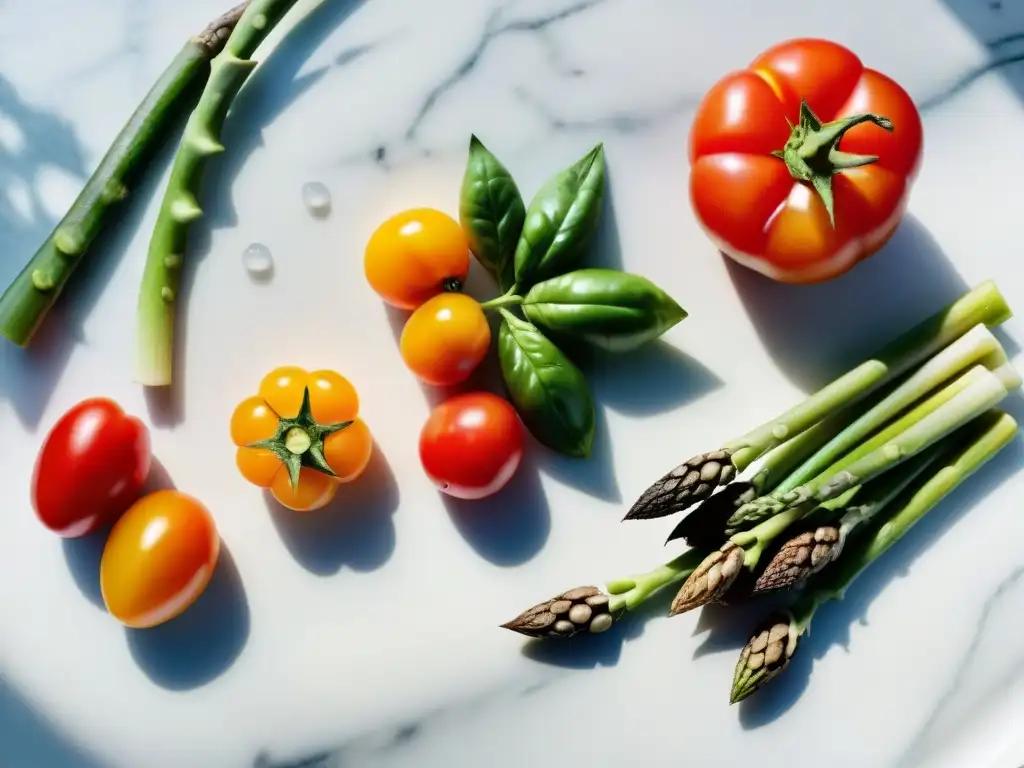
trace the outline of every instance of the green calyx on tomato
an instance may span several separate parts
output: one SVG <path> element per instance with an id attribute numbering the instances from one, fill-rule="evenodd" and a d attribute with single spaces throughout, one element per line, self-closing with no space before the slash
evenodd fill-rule
<path id="1" fill-rule="evenodd" d="M 872 123 L 891 133 L 895 127 L 888 118 L 873 114 L 858 114 L 823 124 L 806 102 L 801 102 L 799 123 L 792 126 L 791 136 L 782 150 L 777 150 L 771 153 L 784 161 L 791 175 L 798 180 L 811 183 L 825 206 L 831 225 L 835 227 L 834 200 L 832 188 L 832 176 L 846 169 L 865 166 L 879 161 L 879 156 L 843 152 L 838 149 L 838 144 L 848 130 L 863 123 Z"/>
<path id="2" fill-rule="evenodd" d="M 500 366 L 511 398 L 523 422 L 538 441 L 550 448 L 571 457 L 585 458 L 590 455 L 596 424 L 594 401 L 585 376 L 559 348 L 530 323 L 518 318 L 506 309 L 501 308 L 503 320 L 500 328 L 498 345 Z"/>
<path id="3" fill-rule="evenodd" d="M 310 393 L 308 386 L 304 388 L 302 403 L 298 413 L 294 418 L 281 417 L 274 435 L 269 438 L 246 445 L 250 448 L 262 448 L 270 451 L 287 467 L 290 483 L 293 489 L 298 487 L 301 469 L 305 467 L 318 471 L 332 477 L 338 476 L 329 465 L 324 455 L 324 442 L 329 436 L 349 427 L 353 422 L 349 421 L 326 425 L 319 424 L 313 417 L 310 401 Z"/>

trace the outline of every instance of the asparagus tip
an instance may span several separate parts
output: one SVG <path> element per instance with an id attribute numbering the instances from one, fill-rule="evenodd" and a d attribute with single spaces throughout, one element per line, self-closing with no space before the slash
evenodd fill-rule
<path id="1" fill-rule="evenodd" d="M 844 542 L 840 529 L 833 525 L 823 525 L 802 532 L 791 538 L 782 545 L 757 579 L 753 588 L 755 594 L 792 587 L 820 571 L 837 558 L 842 550 Z"/>
<path id="2" fill-rule="evenodd" d="M 623 520 L 642 520 L 659 518 L 685 509 L 708 498 L 718 486 L 728 483 L 735 477 L 736 469 L 731 460 L 731 452 L 723 449 L 692 457 L 666 474 L 646 489 L 628 511 Z"/>
<path id="3" fill-rule="evenodd" d="M 669 615 L 674 616 L 719 600 L 723 597 L 739 576 L 744 560 L 744 550 L 734 542 L 728 540 L 720 549 L 707 556 L 682 585 L 672 602 Z"/>
<path id="4" fill-rule="evenodd" d="M 733 682 L 730 694 L 730 704 L 735 704 L 747 698 L 780 674 L 787 668 L 798 647 L 801 632 L 791 612 L 786 611 L 772 615 L 760 625 L 742 650 L 735 669 Z"/>
<path id="5" fill-rule="evenodd" d="M 528 609 L 515 618 L 499 626 L 532 638 L 559 637 L 569 637 L 584 631 L 594 634 L 602 633 L 612 626 L 617 617 L 609 611 L 610 597 L 593 585 L 575 588 Z"/>

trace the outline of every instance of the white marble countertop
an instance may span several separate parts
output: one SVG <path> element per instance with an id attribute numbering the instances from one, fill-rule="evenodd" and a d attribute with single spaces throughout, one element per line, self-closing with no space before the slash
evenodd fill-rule
<path id="1" fill-rule="evenodd" d="M 607 636 L 532 650 L 496 625 L 560 589 L 646 568 L 670 555 L 660 546 L 671 522 L 621 525 L 623 510 L 661 471 L 780 410 L 875 346 L 978 282 L 993 277 L 1019 313 L 1024 311 L 1018 170 L 1024 163 L 1024 3 L 1008 0 L 900 0 L 827 3 L 814 0 L 323 0 L 268 54 L 240 96 L 225 132 L 227 149 L 207 178 L 178 401 L 150 403 L 130 375 L 135 297 L 161 179 L 145 184 L 125 224 L 88 268 L 32 355 L 0 344 L 0 477 L 7 494 L 0 522 L 0 764 L 24 768 L 158 768 L 464 766 L 803 766 L 906 768 L 1015 768 L 1024 762 L 1024 745 L 1012 742 L 1024 712 L 1024 553 L 1020 537 L 1021 447 L 1016 442 L 858 581 L 845 601 L 825 610 L 787 676 L 738 708 L 726 704 L 735 656 L 757 616 L 743 610 L 661 618 L 661 607 Z M 419 469 L 415 438 L 430 406 L 398 357 L 387 312 L 362 279 L 362 245 L 381 218 L 405 207 L 428 204 L 454 212 L 470 132 L 500 154 L 526 190 L 603 140 L 611 184 L 599 257 L 652 278 L 691 313 L 656 349 L 593 376 L 600 417 L 597 454 L 585 465 L 531 450 L 528 465 L 510 488 L 485 507 L 444 504 Z M 724 263 L 699 230 L 687 204 L 686 134 L 695 104 L 712 82 L 774 43 L 796 35 L 834 38 L 904 85 L 924 110 L 926 155 L 905 223 L 882 253 L 839 280 L 813 288 L 789 289 Z M 186 37 L 223 9 L 224 0 L 0 0 L 0 280 L 9 281 L 70 202 L 120 126 Z M 176 485 L 208 503 L 231 556 L 207 594 L 181 621 L 147 633 L 127 632 L 102 611 L 96 584 L 97 546 L 60 543 L 30 513 L 27 481 L 39 440 L 58 415 L 87 394 L 107 394 L 152 422 L 155 454 Z M 301 518 L 273 510 L 235 474 L 226 417 L 271 366 L 288 363 L 341 369 L 364 392 L 363 412 L 379 443 L 372 490 L 355 490 L 360 519 Z M 245 279 L 240 254 L 253 240 L 267 243 L 278 261 L 273 282 L 258 286 Z M 322 180 L 333 193 L 333 214 L 321 222 L 305 213 L 298 190 L 309 180 Z M 266 308 L 304 289 L 311 273 L 317 285 L 284 326 Z M 1022 329 L 1015 319 L 1002 336 L 1016 353 Z M 1019 396 L 1007 409 L 1024 418 Z"/>

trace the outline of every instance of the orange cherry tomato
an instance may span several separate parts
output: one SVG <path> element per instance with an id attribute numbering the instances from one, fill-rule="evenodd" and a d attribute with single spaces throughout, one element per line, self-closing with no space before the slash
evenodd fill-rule
<path id="1" fill-rule="evenodd" d="M 271 487 L 271 491 L 275 499 L 285 507 L 294 511 L 312 511 L 326 506 L 334 497 L 340 484 L 338 480 L 316 470 L 305 467 L 301 469 L 298 484 L 294 489 L 291 484 L 287 468 L 282 465 L 274 477 Z"/>
<path id="2" fill-rule="evenodd" d="M 437 386 L 451 386 L 466 380 L 486 356 L 491 343 L 491 331 L 481 305 L 470 297 L 460 293 L 444 293 L 429 300 L 413 313 L 404 326 L 400 341 L 401 354 L 408 368 L 426 383 Z"/>
<path id="3" fill-rule="evenodd" d="M 843 273 L 875 252 L 888 240 L 901 220 L 922 156 L 923 130 L 920 116 L 908 92 L 887 76 L 866 67 L 853 52 L 828 40 L 798 39 L 779 44 L 760 55 L 747 69 L 725 75 L 705 96 L 696 113 L 690 136 L 690 191 L 692 204 L 700 225 L 721 250 L 736 261 L 779 281 L 798 283 L 821 282 Z"/>
<path id="4" fill-rule="evenodd" d="M 170 620 L 182 613 L 202 594 L 211 579 L 219 556 L 220 540 L 212 517 L 206 508 L 194 498 L 174 490 L 162 490 L 147 495 L 130 507 L 114 526 L 103 551 L 100 567 L 101 592 L 108 611 L 123 624 L 136 628 L 149 628 Z"/>
<path id="5" fill-rule="evenodd" d="M 373 447 L 372 435 L 364 422 L 358 418 L 359 402 L 357 391 L 348 379 L 333 370 L 306 371 L 296 366 L 285 366 L 273 370 L 264 377 L 259 388 L 259 395 L 247 398 L 237 406 L 231 418 L 231 437 L 236 446 L 236 463 L 241 475 L 252 484 L 269 489 L 282 504 L 293 509 L 306 510 L 318 508 L 329 502 L 340 482 L 352 482 L 360 476 L 368 464 Z M 297 456 L 306 461 L 304 454 L 317 447 L 318 440 L 323 443 L 319 447 L 327 465 L 337 476 L 306 466 L 302 469 L 298 488 L 293 489 L 282 456 Z M 309 393 L 309 414 L 300 413 L 307 388 Z M 323 429 L 340 424 L 349 425 L 333 433 Z"/>
<path id="6" fill-rule="evenodd" d="M 427 208 L 417 208 L 400 213 L 384 221 L 371 236 L 364 254 L 364 271 L 370 286 L 387 303 L 402 309 L 414 309 L 443 291 L 460 289 L 468 275 L 470 263 L 468 243 L 458 223 L 451 217 L 438 210 Z"/>

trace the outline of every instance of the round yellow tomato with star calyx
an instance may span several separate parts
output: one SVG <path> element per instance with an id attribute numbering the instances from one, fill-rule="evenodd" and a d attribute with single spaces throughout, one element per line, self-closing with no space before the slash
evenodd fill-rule
<path id="1" fill-rule="evenodd" d="M 329 504 L 341 484 L 355 481 L 366 469 L 373 451 L 373 438 L 365 422 L 358 417 L 359 399 L 354 386 L 343 375 L 331 370 L 306 371 L 296 366 L 283 366 L 268 373 L 261 382 L 257 394 L 240 401 L 231 418 L 231 437 L 237 447 L 236 462 L 241 475 L 252 484 L 269 490 L 279 504 L 296 511 L 311 511 Z"/>

